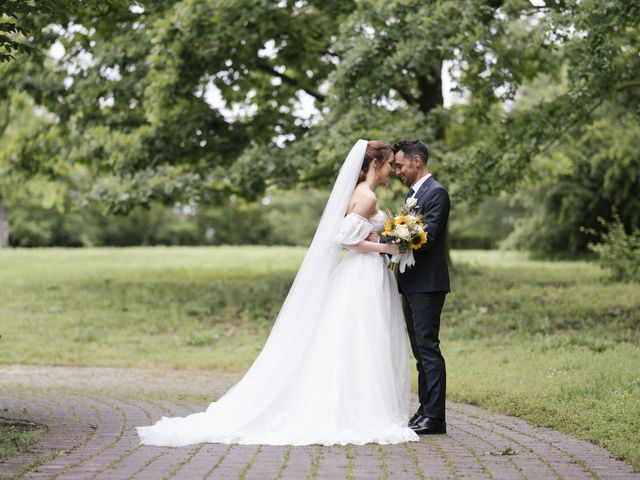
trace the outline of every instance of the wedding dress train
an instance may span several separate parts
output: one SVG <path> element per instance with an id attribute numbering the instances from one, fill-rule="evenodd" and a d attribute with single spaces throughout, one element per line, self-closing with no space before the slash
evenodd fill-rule
<path id="1" fill-rule="evenodd" d="M 310 264 L 314 267 L 308 272 L 317 273 L 317 284 L 309 280 L 301 283 L 296 279 L 283 308 L 262 351 L 242 380 L 204 411 L 183 417 L 163 417 L 154 425 L 136 428 L 143 445 L 180 446 L 203 442 L 220 443 L 280 445 L 394 443 L 418 440 L 418 436 L 408 427 L 410 383 L 409 356 L 402 309 L 394 275 L 387 266 L 387 257 L 376 253 L 361 253 L 351 250 L 336 265 L 323 265 L 334 257 L 326 252 L 345 244 L 354 244 L 366 238 L 371 231 L 381 231 L 386 219 L 385 213 L 379 211 L 367 220 L 353 213 L 344 216 L 346 202 L 340 200 L 341 217 L 333 220 L 332 239 L 324 238 L 321 247 L 311 249 L 316 258 L 306 258 L 298 276 L 304 276 Z M 326 279 L 320 272 L 327 267 Z"/>

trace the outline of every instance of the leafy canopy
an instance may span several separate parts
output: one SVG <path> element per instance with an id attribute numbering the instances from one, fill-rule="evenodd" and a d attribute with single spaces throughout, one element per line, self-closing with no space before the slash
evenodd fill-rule
<path id="1" fill-rule="evenodd" d="M 37 49 L 0 67 L 3 98 L 25 91 L 48 115 L 37 130 L 12 141 L 0 160 L 18 175 L 65 175 L 77 164 L 89 169 L 95 179 L 87 197 L 104 201 L 113 212 L 157 200 L 223 201 L 231 193 L 254 199 L 269 185 L 329 184 L 349 147 L 357 137 L 391 140 L 416 135 L 430 144 L 437 167 L 455 194 L 474 200 L 504 190 L 512 190 L 535 177 L 534 159 L 554 146 L 567 133 L 588 124 L 605 102 L 616 103 L 637 117 L 640 78 L 639 29 L 640 3 L 630 0 L 558 0 L 532 3 L 525 0 L 360 0 L 356 1 L 308 0 L 164 0 L 150 2 L 63 2 L 64 8 L 15 11 L 15 25 L 29 34 L 29 46 Z M 558 80 L 562 71 L 568 76 L 565 89 L 532 105 L 517 105 L 522 88 L 542 75 Z M 442 69 L 450 72 L 462 103 L 443 108 Z M 64 52 L 58 59 L 51 56 L 51 51 Z"/>

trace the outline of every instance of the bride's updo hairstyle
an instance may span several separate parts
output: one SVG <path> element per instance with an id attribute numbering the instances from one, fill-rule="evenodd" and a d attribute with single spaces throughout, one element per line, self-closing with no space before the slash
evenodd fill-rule
<path id="1" fill-rule="evenodd" d="M 393 154 L 392 146 L 381 141 L 376 140 L 368 141 L 361 170 L 358 179 L 358 184 L 365 180 L 370 167 L 373 160 L 377 160 L 380 167 L 388 157 Z"/>

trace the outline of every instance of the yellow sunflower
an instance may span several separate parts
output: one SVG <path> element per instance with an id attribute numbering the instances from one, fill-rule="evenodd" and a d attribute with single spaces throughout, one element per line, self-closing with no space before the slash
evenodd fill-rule
<path id="1" fill-rule="evenodd" d="M 425 231 L 420 231 L 422 232 L 417 233 L 411 240 L 409 245 L 411 249 L 418 249 L 427 243 L 427 237 Z"/>
<path id="2" fill-rule="evenodd" d="M 398 216 L 395 220 L 395 224 L 398 225 L 405 225 L 409 223 L 409 220 L 407 216 L 401 215 L 402 216 Z"/>
<path id="3" fill-rule="evenodd" d="M 388 235 L 392 232 L 394 225 L 393 219 L 388 219 L 386 223 L 385 224 L 384 229 L 382 233 L 383 236 L 387 236 Z"/>

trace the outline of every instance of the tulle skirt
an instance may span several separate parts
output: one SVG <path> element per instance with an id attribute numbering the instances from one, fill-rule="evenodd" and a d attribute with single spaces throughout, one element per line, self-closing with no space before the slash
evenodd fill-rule
<path id="1" fill-rule="evenodd" d="M 180 446 L 204 442 L 219 443 L 280 445 L 394 443 L 419 440 L 417 435 L 407 427 L 410 388 L 409 357 L 403 313 L 394 275 L 387 267 L 387 258 L 378 254 L 349 251 L 332 274 L 331 285 L 318 311 L 309 311 L 308 315 L 320 315 L 312 330 L 304 329 L 284 330 L 275 325 L 264 349 L 242 380 L 204 411 L 184 417 L 162 417 L 155 425 L 136 428 L 143 445 Z"/>

